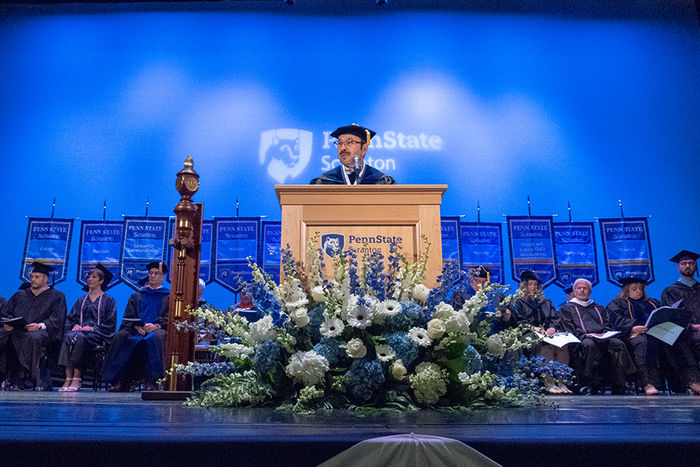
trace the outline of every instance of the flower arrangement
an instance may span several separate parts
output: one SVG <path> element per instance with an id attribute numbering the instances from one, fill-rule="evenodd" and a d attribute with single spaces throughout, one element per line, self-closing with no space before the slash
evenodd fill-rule
<path id="1" fill-rule="evenodd" d="M 360 259 L 352 249 L 333 256 L 333 277 L 324 278 L 324 252 L 313 246 L 317 238 L 312 238 L 306 250 L 306 273 L 299 267 L 287 249 L 282 251 L 282 279 L 278 285 L 255 264 L 251 264 L 254 280 L 249 289 L 264 317 L 251 323 L 241 316 L 209 307 L 189 310 L 199 321 L 177 323 L 178 328 L 217 336 L 220 343 L 209 348 L 221 361 L 212 364 L 191 362 L 174 368 L 179 374 L 202 375 L 209 377 L 187 402 L 193 406 L 272 406 L 307 412 L 322 409 L 347 408 L 363 411 L 386 410 L 410 410 L 439 407 L 468 409 L 479 406 L 507 406 L 541 403 L 544 373 L 564 381 L 571 375 L 558 368 L 547 370 L 548 361 L 521 360 L 522 350 L 536 343 L 531 337 L 522 337 L 529 328 L 521 326 L 494 332 L 493 323 L 501 317 L 498 303 L 508 286 L 489 284 L 477 291 L 457 310 L 450 304 L 452 295 L 467 283 L 469 276 L 455 263 L 447 263 L 433 290 L 423 284 L 430 244 L 410 264 L 393 245 L 386 260 L 381 253 L 364 254 Z"/>

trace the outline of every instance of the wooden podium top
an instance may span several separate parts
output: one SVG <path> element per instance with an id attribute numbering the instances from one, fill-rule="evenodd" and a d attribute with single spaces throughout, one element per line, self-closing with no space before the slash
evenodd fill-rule
<path id="1" fill-rule="evenodd" d="M 275 189 L 280 206 L 285 205 L 293 205 L 330 204 L 341 205 L 350 204 L 355 205 L 402 204 L 440 205 L 442 196 L 447 189 L 447 185 L 356 185 L 352 186 L 346 185 L 276 185 Z"/>

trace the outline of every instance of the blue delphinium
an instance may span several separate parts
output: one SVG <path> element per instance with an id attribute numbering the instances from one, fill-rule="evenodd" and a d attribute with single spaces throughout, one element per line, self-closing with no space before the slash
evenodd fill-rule
<path id="1" fill-rule="evenodd" d="M 437 276 L 438 286 L 432 289 L 426 303 L 427 308 L 432 311 L 441 302 L 449 303 L 452 297 L 453 292 L 459 287 L 465 285 L 467 281 L 467 277 L 466 272 L 462 271 L 461 266 L 458 261 L 446 261 L 443 266 L 442 276 Z"/>
<path id="2" fill-rule="evenodd" d="M 343 356 L 337 340 L 333 338 L 327 338 L 323 337 L 320 342 L 313 346 L 313 350 L 318 354 L 326 358 L 330 367 L 336 367 Z"/>
<path id="3" fill-rule="evenodd" d="M 323 308 L 320 304 L 308 312 L 309 322 L 307 326 L 305 327 L 305 331 L 308 332 L 313 342 L 316 342 L 322 339 L 321 338 L 320 327 L 324 320 L 323 312 Z"/>
<path id="4" fill-rule="evenodd" d="M 469 345 L 464 350 L 463 354 L 466 359 L 466 363 L 465 372 L 470 375 L 475 373 L 481 371 L 483 364 L 481 356 L 473 346 Z"/>
<path id="5" fill-rule="evenodd" d="M 348 394 L 352 400 L 362 404 L 367 403 L 372 400 L 376 391 L 379 389 L 384 382 L 384 377 L 382 365 L 379 360 L 370 360 L 363 358 L 361 359 L 355 359 L 348 369 L 344 379 L 344 384 Z"/>
<path id="6" fill-rule="evenodd" d="M 360 286 L 360 282 L 358 274 L 357 253 L 354 248 L 350 248 L 344 252 L 346 260 L 349 266 L 348 271 L 350 282 L 350 289 L 352 294 L 357 295 L 361 295 L 363 292 Z"/>
<path id="7" fill-rule="evenodd" d="M 274 369 L 276 363 L 278 359 L 281 347 L 281 344 L 275 341 L 268 340 L 259 344 L 255 350 L 254 359 L 254 366 L 258 372 L 264 374 Z"/>
<path id="8" fill-rule="evenodd" d="M 419 352 L 418 346 L 413 342 L 407 332 L 396 332 L 387 338 L 387 344 L 393 349 L 396 354 L 396 359 L 400 359 L 405 367 L 409 367 L 415 360 L 418 356 Z"/>
<path id="9" fill-rule="evenodd" d="M 367 286 L 374 290 L 378 299 L 381 300 L 386 300 L 386 294 L 389 281 L 388 275 L 383 272 L 384 268 L 383 256 L 381 252 L 375 251 L 370 254 L 368 264 L 368 271 L 367 276 L 365 279 Z"/>

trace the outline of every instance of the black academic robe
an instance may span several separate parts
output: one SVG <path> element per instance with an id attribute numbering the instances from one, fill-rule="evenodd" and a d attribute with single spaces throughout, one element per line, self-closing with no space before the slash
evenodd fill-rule
<path id="1" fill-rule="evenodd" d="M 515 317 L 517 324 L 526 323 L 536 327 L 540 327 L 544 329 L 553 328 L 558 331 L 561 331 L 561 322 L 559 314 L 549 299 L 542 297 L 538 300 L 528 299 L 518 299 L 515 303 Z"/>
<path id="2" fill-rule="evenodd" d="M 46 328 L 35 331 L 28 331 L 24 329 L 14 329 L 10 334 L 10 339 L 14 348 L 20 374 L 18 376 L 16 383 L 27 378 L 31 379 L 34 385 L 42 389 L 51 389 L 49 378 L 42 378 L 40 363 L 50 343 L 61 339 L 63 335 L 63 325 L 67 311 L 65 297 L 60 291 L 50 288 L 36 296 L 29 288 L 15 293 L 8 302 L 5 314 L 9 317 L 23 317 L 27 323 L 43 323 Z"/>
<path id="3" fill-rule="evenodd" d="M 82 368 L 83 361 L 87 350 L 102 344 L 103 340 L 109 340 L 114 334 L 116 327 L 116 300 L 108 294 L 103 294 L 94 301 L 90 300 L 88 293 L 77 300 L 66 318 L 64 338 L 59 357 L 59 364 L 71 368 Z M 75 325 L 94 327 L 94 331 L 72 331 Z"/>
<path id="4" fill-rule="evenodd" d="M 5 331 L 3 326 L 0 326 L 0 381 L 4 380 L 7 374 L 6 363 L 6 356 L 7 350 L 9 343 L 9 334 Z M 4 314 L 6 307 L 7 301 L 4 297 L 0 296 L 0 319 L 8 317 Z"/>
<path id="5" fill-rule="evenodd" d="M 562 325 L 565 331 L 573 333 L 582 342 L 578 345 L 577 360 L 575 365 L 578 378 L 582 385 L 586 385 L 599 389 L 603 384 L 603 379 L 609 381 L 615 391 L 622 391 L 627 376 L 636 372 L 632 359 L 623 341 L 616 337 L 601 339 L 586 336 L 590 333 L 603 333 L 610 330 L 619 330 L 619 318 L 610 314 L 605 307 L 594 302 L 585 307 L 570 300 L 560 309 Z M 605 359 L 609 364 L 609 369 L 603 375 L 600 371 L 601 365 Z"/>
<path id="6" fill-rule="evenodd" d="M 364 172 L 361 176 L 359 184 L 396 184 L 396 182 L 393 178 L 370 166 L 365 163 Z M 310 184 L 339 184 L 344 185 L 346 182 L 342 172 L 343 168 L 342 164 L 330 170 L 311 180 Z"/>
<path id="7" fill-rule="evenodd" d="M 132 366 L 133 362 L 138 359 L 137 351 L 139 348 L 143 349 L 145 360 L 145 366 L 144 373 L 147 384 L 153 384 L 164 375 L 163 360 L 169 309 L 169 290 L 163 287 L 154 290 L 145 287 L 130 296 L 124 315 L 124 319 L 144 319 L 142 304 L 146 294 L 159 301 L 159 309 L 155 319 L 143 323 L 149 322 L 162 326 L 142 336 L 135 328 L 136 323 L 127 321 L 123 321 L 111 344 L 102 375 L 104 380 L 111 384 L 122 384 L 124 379 L 141 370 Z"/>
<path id="8" fill-rule="evenodd" d="M 680 307 L 690 311 L 692 324 L 700 324 L 700 282 L 696 282 L 692 287 L 678 281 L 663 290 L 661 297 L 661 302 L 663 306 L 669 306 L 681 299 L 684 299 Z M 700 331 L 690 328 L 687 333 L 696 367 L 699 360 L 700 362 Z"/>

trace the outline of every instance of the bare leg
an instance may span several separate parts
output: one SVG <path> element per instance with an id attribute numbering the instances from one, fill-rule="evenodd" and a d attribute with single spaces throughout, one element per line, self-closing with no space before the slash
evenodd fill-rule
<path id="1" fill-rule="evenodd" d="M 63 386 L 58 390 L 62 392 L 65 391 L 71 385 L 73 376 L 73 368 L 66 367 L 65 372 L 66 377 Z"/>
<path id="2" fill-rule="evenodd" d="M 80 369 L 76 368 L 73 371 L 73 376 L 69 391 L 76 391 L 80 388 L 81 384 L 81 373 Z"/>

